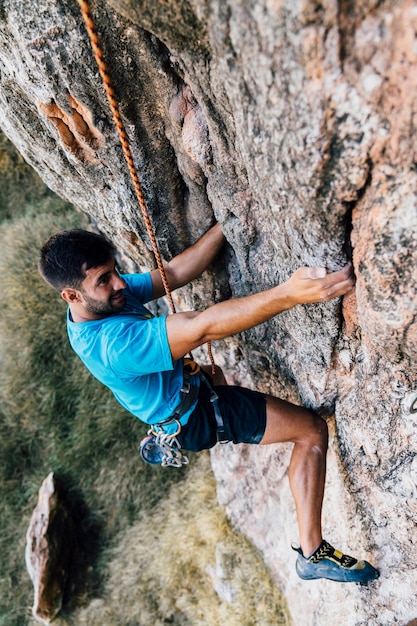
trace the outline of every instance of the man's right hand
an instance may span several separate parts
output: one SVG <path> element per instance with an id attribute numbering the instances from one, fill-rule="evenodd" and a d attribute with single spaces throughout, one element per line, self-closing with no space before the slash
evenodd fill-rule
<path id="1" fill-rule="evenodd" d="M 303 267 L 294 272 L 283 286 L 287 287 L 288 293 L 288 297 L 293 306 L 300 304 L 304 304 L 329 301 L 335 298 L 346 294 L 353 289 L 355 283 L 352 270 L 352 266 L 349 262 L 343 269 L 328 274 L 326 269 L 322 267 Z"/>

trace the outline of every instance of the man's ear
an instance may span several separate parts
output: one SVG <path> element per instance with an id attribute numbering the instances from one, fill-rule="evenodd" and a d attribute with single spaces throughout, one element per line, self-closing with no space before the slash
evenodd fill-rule
<path id="1" fill-rule="evenodd" d="M 77 303 L 81 301 L 81 295 L 79 291 L 72 288 L 64 288 L 61 292 L 61 297 L 69 304 L 73 304 Z"/>

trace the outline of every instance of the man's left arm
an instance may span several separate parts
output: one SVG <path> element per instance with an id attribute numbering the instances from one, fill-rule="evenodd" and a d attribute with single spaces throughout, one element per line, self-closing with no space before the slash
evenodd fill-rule
<path id="1" fill-rule="evenodd" d="M 168 264 L 164 265 L 166 275 L 169 286 L 172 291 L 187 284 L 202 274 L 205 269 L 210 265 L 220 250 L 224 242 L 224 236 L 218 223 L 215 224 L 194 244 L 172 259 Z M 150 272 L 153 288 L 152 295 L 152 299 L 156 299 L 166 294 L 160 274 L 159 270 L 155 269 Z"/>

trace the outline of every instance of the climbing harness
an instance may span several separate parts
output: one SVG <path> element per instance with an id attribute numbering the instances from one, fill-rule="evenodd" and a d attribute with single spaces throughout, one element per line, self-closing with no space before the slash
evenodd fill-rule
<path id="1" fill-rule="evenodd" d="M 156 238 L 131 150 L 129 139 L 120 112 L 119 107 L 104 57 L 95 25 L 90 9 L 88 0 L 78 0 L 81 12 L 100 75 L 108 100 L 114 121 L 142 214 L 165 291 L 172 313 L 176 312 L 175 307 Z M 153 426 L 139 446 L 139 450 L 142 457 L 148 463 L 179 467 L 188 463 L 188 459 L 182 452 L 176 437 L 182 429 L 178 418 L 187 412 L 194 402 L 198 394 L 198 387 L 190 384 L 187 378 L 187 369 L 184 367 L 184 383 L 181 396 L 181 402 L 169 420 Z M 212 400 L 219 432 L 224 436 L 223 422 L 218 405 L 218 396 L 211 387 L 214 400 Z M 215 374 L 216 368 L 210 342 L 207 342 L 207 348 L 213 375 Z M 178 426 L 174 435 L 170 435 L 164 432 L 163 427 L 176 422 Z M 199 374 L 202 381 L 207 380 L 204 375 Z M 188 389 L 183 389 L 188 383 Z"/>
<path id="2" fill-rule="evenodd" d="M 217 439 L 219 443 L 226 443 L 230 440 L 225 435 L 224 423 L 219 404 L 219 397 L 207 378 L 197 365 L 198 370 L 189 374 L 188 366 L 190 362 L 184 367 L 184 383 L 181 391 L 182 399 L 172 416 L 163 422 L 151 426 L 145 438 L 141 441 L 138 449 L 141 457 L 146 463 L 174 467 L 180 467 L 189 463 L 188 457 L 184 455 L 178 441 L 177 436 L 181 431 L 180 417 L 186 413 L 198 397 L 199 387 L 189 382 L 189 376 L 199 376 L 200 384 L 205 385 L 209 392 L 216 423 Z M 163 426 L 176 424 L 176 431 L 171 434 L 164 433 Z"/>
<path id="3" fill-rule="evenodd" d="M 180 418 L 191 408 L 198 398 L 199 386 L 191 384 L 191 376 L 198 375 L 200 369 L 198 365 L 190 360 L 186 360 L 184 364 L 183 377 L 183 383 L 180 393 L 181 400 L 171 416 L 163 421 L 151 426 L 146 436 L 139 444 L 138 450 L 142 459 L 149 464 L 156 464 L 166 467 L 180 467 L 189 463 L 187 456 L 183 454 L 182 450 L 178 441 L 177 436 L 181 431 L 181 427 Z M 175 424 L 176 428 L 174 433 L 165 433 L 164 427 L 169 426 Z"/>

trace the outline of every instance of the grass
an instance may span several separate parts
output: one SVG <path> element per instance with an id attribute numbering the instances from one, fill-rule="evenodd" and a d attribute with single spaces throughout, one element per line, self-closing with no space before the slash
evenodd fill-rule
<path id="1" fill-rule="evenodd" d="M 26 212 L 29 205 L 33 205 L 38 203 L 44 199 L 50 197 L 51 193 L 33 169 L 26 163 L 21 155 L 17 151 L 12 143 L 11 143 L 0 130 L 0 222 L 9 219 L 13 219 L 17 216 Z"/>
<path id="2" fill-rule="evenodd" d="M 65 307 L 59 296 L 45 285 L 37 272 L 36 265 L 39 246 L 54 230 L 79 224 L 80 219 L 74 211 L 64 211 L 62 206 L 49 207 L 50 211 L 34 216 L 25 216 L 0 226 L 0 291 L 4 294 L 0 322 L 0 387 L 1 409 L 0 434 L 0 547 L 3 563 L 10 563 L 10 573 L 6 574 L 3 566 L 0 582 L 1 611 L 14 614 L 16 605 L 26 607 L 31 594 L 27 574 L 22 570 L 25 533 L 41 482 L 50 471 L 54 471 L 74 491 L 80 489 L 91 512 L 88 525 L 100 526 L 101 545 L 111 544 L 114 537 L 131 523 L 141 508 L 151 509 L 158 502 L 160 489 L 184 478 L 187 473 L 163 473 L 140 462 L 135 446 L 147 429 L 121 408 L 109 392 L 90 376 L 69 347 L 65 329 Z"/>
<path id="3" fill-rule="evenodd" d="M 29 614 L 34 592 L 24 565 L 25 536 L 40 485 L 50 471 L 56 472 L 77 525 L 75 558 L 71 575 L 72 581 L 67 606 L 55 624 L 74 626 L 182 625 L 279 626 L 288 623 L 287 609 L 257 551 L 230 527 L 216 499 L 215 485 L 207 453 L 191 456 L 191 467 L 177 470 L 148 466 L 141 461 L 135 447 L 147 428 L 121 408 L 110 393 L 91 376 L 71 350 L 65 332 L 65 302 L 43 282 L 36 270 L 38 250 L 45 239 L 56 230 L 86 224 L 70 206 L 44 191 L 29 199 L 25 190 L 13 190 L 15 211 L 0 210 L 0 291 L 3 297 L 0 318 L 0 545 L 2 564 L 0 575 L 0 626 L 20 626 L 35 623 Z"/>
<path id="4" fill-rule="evenodd" d="M 119 625 L 146 625 L 161 626 L 168 623 L 179 626 L 276 626 L 289 624 L 288 616 L 279 591 L 273 584 L 260 556 L 246 540 L 231 528 L 216 500 L 216 491 L 208 454 L 204 453 L 194 460 L 186 482 L 178 489 L 172 487 L 165 501 L 151 512 L 143 511 L 138 520 L 124 534 L 119 544 L 109 555 L 109 574 L 102 597 L 74 615 L 74 623 L 80 626 Z M 67 623 L 63 619 L 56 624 Z"/>

